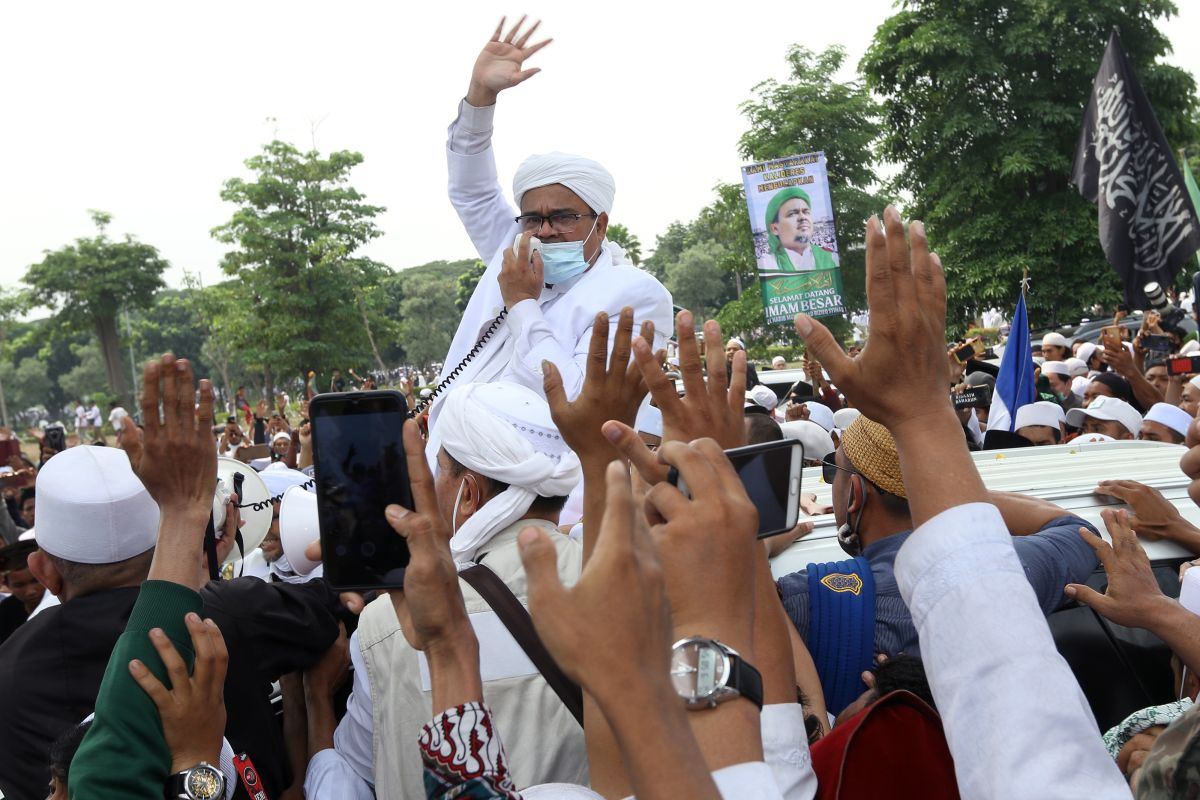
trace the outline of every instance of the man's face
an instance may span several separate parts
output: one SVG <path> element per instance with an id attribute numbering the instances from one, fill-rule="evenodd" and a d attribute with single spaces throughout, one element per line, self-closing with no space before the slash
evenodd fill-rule
<path id="1" fill-rule="evenodd" d="M 35 512 L 36 498 L 31 496 L 22 503 L 20 511 L 22 519 L 26 521 L 29 527 L 35 526 Z"/>
<path id="2" fill-rule="evenodd" d="M 230 444 L 236 444 L 240 443 L 242 435 L 240 429 L 235 425 L 227 428 L 228 440 Z"/>
<path id="3" fill-rule="evenodd" d="M 260 544 L 266 563 L 273 563 L 283 554 L 280 535 L 280 512 L 281 502 L 274 502 L 272 521 L 267 534 Z"/>
<path id="4" fill-rule="evenodd" d="M 291 439 L 280 439 L 273 441 L 272 448 L 273 452 L 281 456 L 285 456 L 290 452 L 291 444 Z"/>
<path id="5" fill-rule="evenodd" d="M 1160 423 L 1149 420 L 1144 420 L 1141 427 L 1138 437 L 1139 440 L 1181 444 L 1184 440 L 1171 429 Z"/>
<path id="6" fill-rule="evenodd" d="M 584 241 L 584 258 L 590 262 L 598 253 L 607 228 L 607 214 L 601 213 L 596 217 L 591 217 L 592 209 L 575 193 L 561 184 L 553 184 L 528 190 L 522 197 L 520 214 L 548 217 L 558 214 L 583 214 L 577 221 L 571 220 L 575 228 L 566 234 L 556 230 L 548 220 L 543 220 L 540 227 L 531 233 L 545 243 Z"/>
<path id="7" fill-rule="evenodd" d="M 777 236 L 784 248 L 802 253 L 809 247 L 812 234 L 812 213 L 808 203 L 800 198 L 794 198 L 785 202 L 780 208 L 775 222 L 770 225 L 771 232 Z"/>
<path id="8" fill-rule="evenodd" d="M 1085 389 L 1084 398 L 1084 406 L 1090 405 L 1091 402 L 1098 397 L 1115 397 L 1111 389 L 1105 384 L 1099 381 L 1092 380 Z"/>
<path id="9" fill-rule="evenodd" d="M 1119 440 L 1131 440 L 1135 438 L 1130 431 L 1123 425 L 1117 421 L 1101 420 L 1089 416 L 1085 418 L 1082 431 L 1086 434 L 1103 434 Z"/>
<path id="10" fill-rule="evenodd" d="M 1169 382 L 1169 376 L 1165 365 L 1156 365 L 1147 369 L 1144 374 L 1147 381 L 1157 389 L 1165 396 Z"/>
<path id="11" fill-rule="evenodd" d="M 5 577 L 5 581 L 13 595 L 21 601 L 27 613 L 32 611 L 42 599 L 44 588 L 33 576 L 29 569 L 26 567 L 21 569 L 8 572 Z"/>
<path id="12" fill-rule="evenodd" d="M 1064 361 L 1067 356 L 1067 348 L 1062 346 L 1054 345 L 1042 345 L 1042 355 L 1046 361 Z"/>
<path id="13" fill-rule="evenodd" d="M 1017 430 L 1016 433 L 1033 443 L 1034 446 L 1045 446 L 1059 444 L 1055 436 L 1056 430 L 1048 426 L 1036 425 L 1030 425 Z"/>
<path id="14" fill-rule="evenodd" d="M 1046 373 L 1049 386 L 1054 393 L 1061 398 L 1066 398 L 1071 390 L 1070 378 L 1052 373 Z"/>
<path id="15" fill-rule="evenodd" d="M 742 349 L 735 343 L 726 343 L 725 352 L 727 358 L 727 362 L 732 362 L 734 355 Z"/>
<path id="16" fill-rule="evenodd" d="M 1181 399 L 1178 406 L 1194 418 L 1200 405 L 1200 391 L 1194 386 L 1189 381 L 1183 385 Z"/>

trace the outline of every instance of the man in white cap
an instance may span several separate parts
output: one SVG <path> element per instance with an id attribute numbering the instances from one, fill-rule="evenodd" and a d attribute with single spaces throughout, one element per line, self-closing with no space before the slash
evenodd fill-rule
<path id="1" fill-rule="evenodd" d="M 574 398 L 582 385 L 590 332 L 596 312 L 605 310 L 615 318 L 625 306 L 633 307 L 636 321 L 655 324 L 655 350 L 664 345 L 672 326 L 671 294 L 650 274 L 634 266 L 620 246 L 605 238 L 616 190 L 612 176 L 596 161 L 561 153 L 530 156 L 517 169 L 513 183 L 513 210 L 499 184 L 491 141 L 493 115 L 498 94 L 537 74 L 538 68 L 522 69 L 525 61 L 549 42 L 528 43 L 538 25 L 522 31 L 524 18 L 504 36 L 503 20 L 477 58 L 467 94 L 448 133 L 449 197 L 482 259 L 489 264 L 466 308 L 443 364 L 439 382 L 454 374 L 455 384 L 507 380 L 542 393 L 542 360 L 552 361 L 560 370 L 568 398 Z M 431 453 L 436 452 L 436 423 L 441 403 L 436 401 L 430 411 Z M 541 240 L 541 251 L 531 250 L 530 236 Z M 518 252 L 513 249 L 518 234 L 523 238 Z M 478 343 L 491 330 L 490 336 L 483 346 Z"/>
<path id="2" fill-rule="evenodd" d="M 1042 375 L 1046 377 L 1049 388 L 1064 411 L 1081 406 L 1080 402 L 1072 390 L 1071 383 L 1072 379 L 1069 366 L 1065 362 L 1059 361 L 1046 361 L 1040 367 Z"/>
<path id="3" fill-rule="evenodd" d="M 725 342 L 727 382 L 731 374 L 733 357 L 737 352 L 746 350 L 744 341 L 740 337 L 732 336 Z M 755 388 L 760 382 L 753 364 L 747 356 L 746 365 L 746 386 L 747 390 Z"/>
<path id="4" fill-rule="evenodd" d="M 751 389 L 747 390 L 745 394 L 747 406 L 755 405 L 764 409 L 773 417 L 774 411 L 778 404 L 779 398 L 772 389 L 764 384 L 760 384 Z"/>
<path id="5" fill-rule="evenodd" d="M 774 370 L 781 370 L 787 368 L 787 363 L 785 357 L 778 355 L 772 358 L 771 368 Z"/>
<path id="6" fill-rule="evenodd" d="M 1057 332 L 1051 332 L 1044 335 L 1041 348 L 1043 357 L 1046 362 L 1060 362 L 1065 361 L 1070 354 L 1070 344 L 1063 335 Z"/>
<path id="7" fill-rule="evenodd" d="M 1184 411 L 1176 406 L 1161 402 L 1153 405 L 1144 417 L 1138 437 L 1141 440 L 1163 442 L 1177 444 L 1183 444 L 1186 438 L 1187 430 L 1193 419 Z"/>
<path id="8" fill-rule="evenodd" d="M 1105 369 L 1102 359 L 1103 346 L 1089 342 L 1085 342 L 1080 346 L 1076 357 L 1085 364 L 1088 370 L 1088 374 L 1093 374 L 1104 370 Z"/>
<path id="9" fill-rule="evenodd" d="M 1019 407 L 1017 412 L 1014 427 L 1015 433 L 1032 442 L 1034 446 L 1045 446 L 1059 444 L 1062 438 L 1062 425 L 1065 416 L 1063 410 L 1058 404 L 1046 401 L 1040 401 Z"/>
<path id="10" fill-rule="evenodd" d="M 583 477 L 578 459 L 558 433 L 543 396 L 513 382 L 465 383 L 445 398 L 439 426 L 442 431 L 434 487 L 453 558 L 460 564 L 479 563 L 493 571 L 523 605 L 527 600 L 526 578 L 517 547 L 517 532 L 530 525 L 544 529 L 557 547 L 559 576 L 569 586 L 580 577 L 582 546 L 561 533 L 556 525 L 567 494 Z M 355 684 L 344 716 L 334 736 L 334 750 L 319 751 L 310 766 L 305 788 L 309 796 L 357 797 L 369 783 L 378 797 L 423 797 L 422 763 L 417 748 L 396 745 L 411 740 L 430 716 L 430 685 L 422 656 L 403 637 L 395 603 L 403 603 L 402 592 L 379 598 L 365 608 L 350 645 Z M 514 775 L 521 785 L 550 782 L 587 783 L 587 759 L 581 728 L 478 592 L 463 580 L 459 584 L 479 642 L 479 657 L 485 692 L 497 727 L 503 731 Z"/>
<path id="11" fill-rule="evenodd" d="M 1106 396 L 1100 396 L 1093 399 L 1086 408 L 1070 410 L 1065 417 L 1066 424 L 1074 428 L 1082 428 L 1084 434 L 1102 434 L 1117 440 L 1135 440 L 1141 430 L 1142 416 L 1132 405 L 1118 398 Z"/>

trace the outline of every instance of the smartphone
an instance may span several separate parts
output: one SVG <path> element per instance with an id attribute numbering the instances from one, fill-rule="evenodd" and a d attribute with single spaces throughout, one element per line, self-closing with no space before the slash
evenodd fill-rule
<path id="1" fill-rule="evenodd" d="M 413 509 L 411 491 L 401 436 L 408 409 L 404 396 L 394 390 L 318 394 L 310 403 L 319 529 L 326 581 L 337 590 L 361 590 L 403 587 L 404 570 L 410 560 L 407 545 L 385 519 L 384 510 L 390 503 Z"/>
<path id="2" fill-rule="evenodd" d="M 63 452 L 66 448 L 66 438 L 65 429 L 60 425 L 51 425 L 46 428 L 44 434 L 44 441 L 46 445 L 56 452 Z"/>
<path id="3" fill-rule="evenodd" d="M 748 495 L 758 511 L 759 523 L 757 538 L 764 538 L 788 532 L 796 526 L 798 518 L 803 460 L 803 445 L 797 440 L 787 439 L 726 450 L 726 454 L 736 470 Z M 690 496 L 686 483 L 673 466 L 669 471 L 668 480 L 686 496 Z"/>
<path id="4" fill-rule="evenodd" d="M 1168 359 L 1167 364 L 1168 375 L 1184 375 L 1200 373 L 1200 356 L 1181 356 Z"/>
<path id="5" fill-rule="evenodd" d="M 1142 334 L 1141 339 L 1142 345 L 1147 351 L 1161 353 L 1169 353 L 1172 348 L 1172 341 L 1170 337 L 1164 335 L 1146 334 Z"/>
<path id="6" fill-rule="evenodd" d="M 974 337 L 959 347 L 954 352 L 954 356 L 959 364 L 964 364 L 969 360 L 983 355 L 986 349 L 982 342 L 978 337 Z"/>
<path id="7" fill-rule="evenodd" d="M 987 386 L 979 386 L 964 391 L 960 393 L 952 393 L 952 400 L 955 409 L 969 408 L 990 408 L 992 391 L 991 387 Z"/>
<path id="8" fill-rule="evenodd" d="M 540 251 L 542 244 L 541 240 L 535 236 L 530 236 L 529 257 L 531 261 L 534 252 Z M 516 235 L 513 247 L 513 251 L 514 255 L 518 254 L 522 238 L 524 234 L 520 233 Z"/>
<path id="9" fill-rule="evenodd" d="M 1100 344 L 1104 346 L 1106 350 L 1119 348 L 1123 346 L 1122 341 L 1121 326 L 1114 325 L 1102 328 L 1100 332 Z"/>
<path id="10" fill-rule="evenodd" d="M 238 448 L 235 452 L 235 458 L 243 463 L 248 463 L 253 460 L 268 457 L 271 453 L 271 449 L 269 445 L 265 444 L 258 444 L 256 445 L 249 445 Z"/>

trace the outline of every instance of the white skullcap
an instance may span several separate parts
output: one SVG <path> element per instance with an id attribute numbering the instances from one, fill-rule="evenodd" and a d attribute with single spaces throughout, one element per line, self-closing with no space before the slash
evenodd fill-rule
<path id="1" fill-rule="evenodd" d="M 1090 342 L 1086 342 L 1080 346 L 1077 355 L 1078 358 L 1086 364 L 1088 363 L 1097 351 L 1101 349 L 1098 345 Z"/>
<path id="2" fill-rule="evenodd" d="M 843 408 L 833 413 L 833 418 L 835 429 L 844 430 L 856 419 L 861 416 L 861 412 L 855 408 Z"/>
<path id="3" fill-rule="evenodd" d="M 827 406 L 821 403 L 813 401 L 809 401 L 805 403 L 808 411 L 808 419 L 818 424 L 828 432 L 831 432 L 836 426 L 834 412 Z"/>
<path id="4" fill-rule="evenodd" d="M 1014 431 L 1019 433 L 1020 429 L 1029 426 L 1042 426 L 1058 429 L 1065 418 L 1064 410 L 1056 403 L 1044 401 L 1039 401 L 1019 407 L 1015 417 Z"/>
<path id="5" fill-rule="evenodd" d="M 1141 430 L 1142 416 L 1133 406 L 1121 399 L 1107 396 L 1102 396 L 1094 398 L 1086 408 L 1078 408 L 1070 410 L 1066 415 L 1066 423 L 1075 428 L 1082 428 L 1085 416 L 1104 421 L 1114 421 L 1125 427 L 1135 438 Z"/>
<path id="6" fill-rule="evenodd" d="M 1054 374 L 1066 377 L 1070 375 L 1070 369 L 1066 362 L 1052 361 L 1044 361 L 1041 365 L 1041 370 L 1043 374 Z"/>
<path id="7" fill-rule="evenodd" d="M 1086 376 L 1089 370 L 1088 365 L 1081 359 L 1076 357 L 1072 357 L 1063 362 L 1067 365 L 1069 373 L 1072 377 L 1082 376 Z"/>
<path id="8" fill-rule="evenodd" d="M 1154 404 L 1144 416 L 1144 420 L 1158 423 L 1174 431 L 1182 436 L 1186 437 L 1188 429 L 1194 418 L 1178 406 L 1160 402 Z"/>
<path id="9" fill-rule="evenodd" d="M 123 561 L 146 552 L 155 546 L 159 522 L 159 508 L 132 470 L 127 454 L 122 449 L 79 445 L 59 453 L 43 466 L 36 479 L 37 507 L 37 540 L 40 548 L 49 554 L 68 561 L 85 564 L 109 564 Z"/>
<path id="10" fill-rule="evenodd" d="M 1083 398 L 1091 381 L 1084 376 L 1077 376 L 1072 379 L 1071 390 L 1078 398 Z"/>
<path id="11" fill-rule="evenodd" d="M 773 390 L 763 384 L 759 384 L 745 392 L 745 398 L 748 403 L 760 406 L 770 411 L 774 410 L 778 404 L 778 397 Z"/>
<path id="12" fill-rule="evenodd" d="M 272 438 L 272 444 L 282 439 L 283 440 L 291 441 L 291 436 L 289 433 L 282 431 L 278 431 Z"/>
<path id="13" fill-rule="evenodd" d="M 495 535 L 526 514 L 536 497 L 567 496 L 581 480 L 582 472 L 578 458 L 562 438 L 552 421 L 548 405 L 542 396 L 514 382 L 466 383 L 447 396 L 439 420 L 443 449 L 460 464 L 489 478 L 508 484 L 508 488 L 491 498 L 456 530 L 449 544 L 457 564 L 471 561 L 478 549 Z"/>
<path id="14" fill-rule="evenodd" d="M 557 184 L 564 186 L 580 197 L 596 214 L 611 213 L 615 195 L 615 182 L 610 173 L 597 162 L 580 156 L 558 152 L 545 154 L 531 155 L 522 162 L 514 175 L 513 192 L 515 204 L 520 208 L 523 196 L 527 191 L 540 187 Z"/>
<path id="15" fill-rule="evenodd" d="M 1183 345 L 1179 353 L 1181 355 L 1189 355 L 1200 351 L 1200 343 L 1196 340 L 1190 340 Z"/>
<path id="16" fill-rule="evenodd" d="M 772 367 L 776 369 L 780 369 L 786 367 L 786 359 L 782 356 L 776 355 L 772 360 Z"/>
<path id="17" fill-rule="evenodd" d="M 726 344 L 727 348 L 730 345 L 736 345 L 740 349 L 744 351 L 746 349 L 744 342 L 741 338 L 736 336 L 732 336 L 727 340 Z"/>
<path id="18" fill-rule="evenodd" d="M 1061 333 L 1055 332 L 1052 332 L 1045 334 L 1042 340 L 1042 347 L 1051 346 L 1055 346 L 1069 348 L 1069 343 Z"/>
<path id="19" fill-rule="evenodd" d="M 1189 384 L 1195 388 L 1200 389 L 1200 375 L 1196 375 L 1189 380 Z"/>
<path id="20" fill-rule="evenodd" d="M 797 440 L 803 444 L 803 458 L 808 459 L 820 460 L 836 449 L 828 432 L 818 424 L 810 420 L 794 420 L 782 423 L 780 427 L 785 438 Z"/>
<path id="21" fill-rule="evenodd" d="M 663 422 L 662 413 L 660 409 L 650 404 L 650 398 L 648 395 L 639 408 L 635 422 L 635 431 L 659 437 L 663 437 Z"/>

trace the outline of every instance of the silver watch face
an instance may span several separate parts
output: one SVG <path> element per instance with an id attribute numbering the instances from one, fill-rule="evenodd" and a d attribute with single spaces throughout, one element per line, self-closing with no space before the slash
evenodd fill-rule
<path id="1" fill-rule="evenodd" d="M 201 764 L 189 771 L 186 776 L 185 783 L 185 789 L 188 796 L 197 800 L 214 800 L 219 797 L 223 797 L 224 791 L 224 784 L 223 775 L 215 768 L 206 764 Z"/>
<path id="2" fill-rule="evenodd" d="M 672 651 L 670 678 L 678 695 L 688 703 L 700 703 L 708 701 L 727 683 L 729 675 L 729 660 L 721 648 L 711 640 L 696 638 L 676 643 Z"/>

